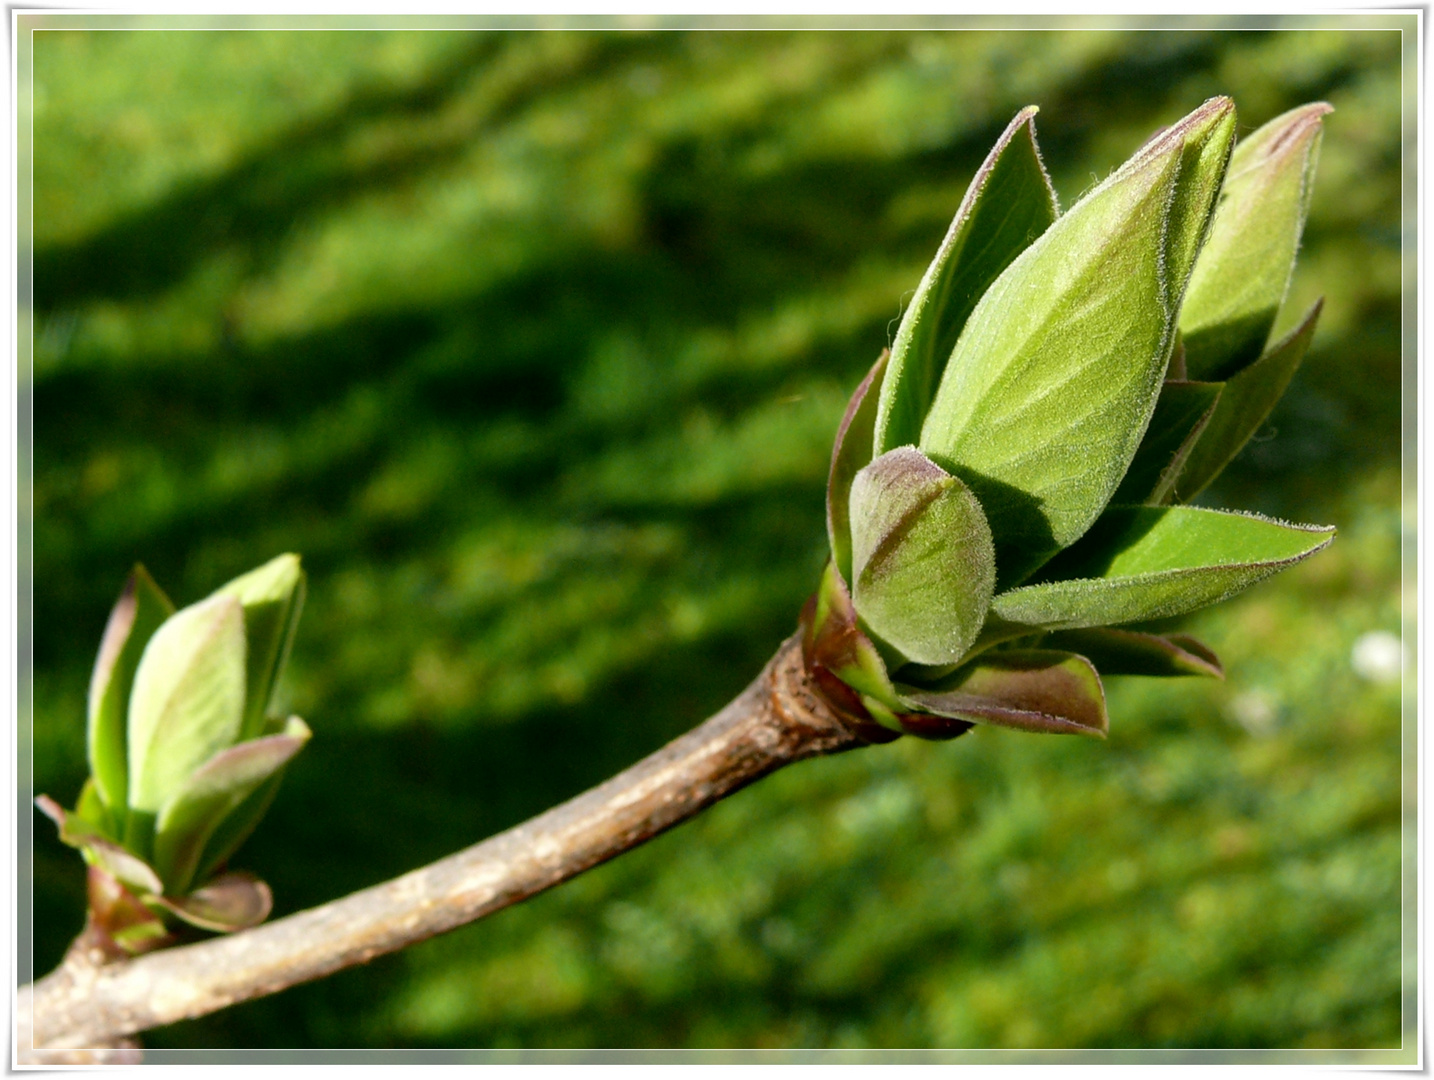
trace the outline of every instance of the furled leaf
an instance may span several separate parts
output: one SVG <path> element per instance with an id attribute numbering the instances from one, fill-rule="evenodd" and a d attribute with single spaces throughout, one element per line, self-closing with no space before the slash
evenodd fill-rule
<path id="1" fill-rule="evenodd" d="M 222 586 L 212 595 L 235 597 L 243 606 L 244 626 L 247 645 L 247 667 L 244 720 L 240 738 L 249 739 L 257 736 L 261 730 L 271 696 L 288 655 L 305 595 L 305 582 L 298 555 L 284 554 Z"/>
<path id="2" fill-rule="evenodd" d="M 1234 152 L 1209 239 L 1196 263 L 1179 317 L 1185 341 L 1187 370 L 1191 379 L 1219 381 L 1227 379 L 1261 355 L 1288 287 L 1310 199 L 1322 132 L 1322 117 L 1333 109 L 1326 103 L 1313 103 L 1282 114 L 1239 143 Z"/>
<path id="3" fill-rule="evenodd" d="M 311 733 L 301 719 L 292 716 L 283 733 L 251 740 L 218 752 L 184 781 L 158 815 L 154 840 L 154 864 L 170 894 L 179 895 L 186 892 L 199 863 L 206 844 L 222 820 L 282 768 L 305 745 Z"/>
<path id="4" fill-rule="evenodd" d="M 997 652 L 985 655 L 963 667 L 949 679 L 930 689 L 901 688 L 906 704 L 948 717 L 1036 732 L 1084 734 L 1104 738 L 1108 725 L 1104 693 L 1097 670 L 1083 657 L 1068 652 L 1040 649 Z"/>
<path id="5" fill-rule="evenodd" d="M 241 602 L 232 596 L 215 596 L 180 611 L 163 624 L 147 645 L 135 677 L 129 712 L 129 801 L 132 810 L 156 814 L 197 768 L 237 740 L 242 725 L 245 685 L 245 642 Z M 125 838 L 128 844 L 143 831 L 141 823 L 132 821 Z"/>
<path id="6" fill-rule="evenodd" d="M 1059 212 L 1056 195 L 1040 159 L 1034 132 L 1035 106 L 1022 109 L 1004 131 L 971 182 L 956 215 L 898 328 L 887 376 L 882 382 L 873 456 L 917 442 L 944 365 L 977 301 L 1004 269 L 1056 220 Z"/>
<path id="7" fill-rule="evenodd" d="M 1065 629 L 1142 621 L 1176 615 L 1218 602 L 1320 550 L 1333 540 L 1334 528 L 1290 525 L 1251 515 L 1185 507 L 1111 507 L 1083 539 L 1044 568 L 1041 582 L 996 595 L 991 611 L 999 624 L 1051 629 Z"/>
<path id="8" fill-rule="evenodd" d="M 1190 501 L 1223 471 L 1259 428 L 1283 394 L 1310 345 L 1322 306 L 1322 299 L 1314 304 L 1297 327 L 1256 362 L 1240 371 L 1228 380 L 1209 422 L 1192 449 L 1176 482 L 1173 493 L 1178 501 Z"/>
<path id="9" fill-rule="evenodd" d="M 1160 635 L 1102 627 L 1061 631 L 1049 634 L 1041 643 L 1045 647 L 1076 652 L 1090 660 L 1102 675 L 1197 676 L 1224 677 L 1223 668 L 1214 653 L 1194 638 L 1183 634 Z"/>
<path id="10" fill-rule="evenodd" d="M 1217 183 L 1224 155 L 1199 148 L 1230 141 L 1233 107 L 1227 99 L 1214 99 L 1152 141 L 1049 228 L 992 285 L 973 312 L 947 366 L 922 433 L 920 448 L 972 488 L 991 523 L 1002 587 L 1019 582 L 1055 552 L 1080 537 L 1104 508 L 1131 462 L 1153 410 L 1166 369 L 1174 326 L 1173 303 L 1184 283 L 1171 277 L 1181 261 L 1171 255 L 1173 236 L 1191 231 L 1195 203 Z"/>
<path id="11" fill-rule="evenodd" d="M 1213 414 L 1222 390 L 1222 384 L 1179 381 L 1166 381 L 1162 387 L 1149 426 L 1132 462 L 1111 500 L 1117 504 L 1161 504 L 1167 501 L 1192 451 Z"/>
<path id="12" fill-rule="evenodd" d="M 857 474 L 851 488 L 853 602 L 863 624 L 905 660 L 925 664 L 953 663 L 963 656 L 979 631 L 994 589 L 995 567 L 991 534 L 981 507 L 967 487 L 910 446 L 886 452 Z"/>
<path id="13" fill-rule="evenodd" d="M 90 770 L 100 797 L 109 808 L 115 829 L 122 830 L 127 800 L 128 777 L 126 741 L 126 717 L 134 675 L 147 642 L 156 630 L 175 611 L 172 603 L 141 565 L 135 565 L 107 622 L 89 687 L 87 741 Z"/>
<path id="14" fill-rule="evenodd" d="M 1179 182 L 1176 187 L 1170 208 L 1166 256 L 1170 306 L 1175 312 L 1179 310 L 1181 296 L 1190 278 L 1197 256 L 1211 231 L 1214 209 L 1231 160 L 1236 124 L 1236 111 L 1229 98 L 1213 98 L 1172 129 L 1183 139 Z M 1164 132 L 1148 141 L 1147 147 L 1157 147 L 1169 136 Z"/>
<path id="15" fill-rule="evenodd" d="M 879 387 L 888 363 L 889 353 L 884 350 L 851 398 L 838 430 L 834 445 L 827 490 L 827 528 L 833 560 L 843 579 L 849 581 L 851 574 L 851 539 L 849 509 L 850 487 L 855 474 L 871 461 L 877 398 L 874 388 Z"/>
<path id="16" fill-rule="evenodd" d="M 229 872 L 183 897 L 165 897 L 160 901 L 166 909 L 184 921 L 202 929 L 223 933 L 238 931 L 257 925 L 267 918 L 273 907 L 272 893 L 267 884 L 253 875 L 243 872 Z"/>

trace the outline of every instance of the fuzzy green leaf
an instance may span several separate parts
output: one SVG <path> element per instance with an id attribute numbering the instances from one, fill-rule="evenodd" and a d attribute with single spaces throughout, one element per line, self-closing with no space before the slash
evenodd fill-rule
<path id="1" fill-rule="evenodd" d="M 257 925 L 267 918 L 273 907 L 272 893 L 267 884 L 253 875 L 243 872 L 229 872 L 183 897 L 160 899 L 163 906 L 183 921 L 199 928 L 221 933 L 233 932 Z"/>
<path id="2" fill-rule="evenodd" d="M 963 656 L 979 631 L 994 588 L 995 564 L 990 530 L 981 507 L 967 487 L 910 446 L 884 453 L 855 476 L 851 491 L 853 583 L 852 596 L 860 620 L 881 641 L 895 649 L 905 660 L 925 664 L 953 663 Z"/>
<path id="3" fill-rule="evenodd" d="M 1209 422 L 1192 449 L 1176 482 L 1174 492 L 1178 501 L 1190 501 L 1223 471 L 1259 428 L 1283 394 L 1309 347 L 1322 306 L 1321 300 L 1314 304 L 1297 327 L 1256 362 L 1242 370 L 1228 380 Z"/>
<path id="4" fill-rule="evenodd" d="M 1183 285 L 1171 244 L 1192 230 L 1195 204 L 1217 184 L 1224 154 L 1196 149 L 1230 140 L 1232 105 L 1216 98 L 1157 137 L 1056 222 L 995 281 L 972 314 L 948 364 L 923 431 L 920 446 L 933 460 L 961 478 L 974 490 L 991 523 L 1003 587 L 1013 584 L 1084 533 L 1110 499 L 1135 454 L 1157 399 L 1170 353 L 1174 303 Z"/>
<path id="5" fill-rule="evenodd" d="M 882 381 L 873 456 L 918 441 L 944 365 L 977 301 L 1006 267 L 1056 220 L 1059 212 L 1056 195 L 1040 159 L 1034 131 L 1035 106 L 1022 109 L 1004 131 L 971 182 L 954 219 L 898 327 L 887 377 Z"/>
<path id="6" fill-rule="evenodd" d="M 1224 677 L 1223 669 L 1216 655 L 1196 639 L 1184 634 L 1159 635 L 1102 627 L 1054 632 L 1042 641 L 1042 646 L 1076 652 L 1090 660 L 1102 675 L 1189 676 Z"/>
<path id="7" fill-rule="evenodd" d="M 878 395 L 871 391 L 880 385 L 888 363 L 889 352 L 884 350 L 851 398 L 838 430 L 834 445 L 827 489 L 827 528 L 833 560 L 843 579 L 849 582 L 851 575 L 851 539 L 849 505 L 851 483 L 856 473 L 872 461 L 872 447 Z"/>
<path id="8" fill-rule="evenodd" d="M 1310 199 L 1322 133 L 1322 117 L 1333 109 L 1326 103 L 1300 106 L 1265 125 L 1236 147 L 1209 238 L 1195 266 L 1180 315 L 1180 326 L 1185 339 L 1187 370 L 1191 379 L 1218 381 L 1228 379 L 1262 354 L 1288 288 Z"/>
<path id="9" fill-rule="evenodd" d="M 298 555 L 284 554 L 237 578 L 215 591 L 214 596 L 232 596 L 243 604 L 247 657 L 245 710 L 240 739 L 255 738 L 262 729 L 267 708 L 290 649 L 305 595 L 305 582 Z"/>
<path id="10" fill-rule="evenodd" d="M 243 612 L 240 602 L 232 596 L 216 596 L 179 611 L 162 625 L 147 645 L 135 676 L 129 711 L 129 799 L 131 810 L 156 814 L 197 768 L 239 739 L 244 709 L 246 655 Z M 143 831 L 139 822 L 131 822 L 126 835 L 127 843 Z"/>
<path id="11" fill-rule="evenodd" d="M 1334 528 L 1290 525 L 1251 515 L 1185 507 L 1111 507 L 1081 541 L 1043 569 L 1041 582 L 996 595 L 991 608 L 995 623 L 1047 629 L 1063 629 L 1137 622 L 1180 614 L 1218 602 L 1314 553 L 1332 541 Z"/>
<path id="12" fill-rule="evenodd" d="M 1108 725 L 1104 693 L 1097 671 L 1086 658 L 1068 652 L 1042 649 L 1004 651 L 980 657 L 937 686 L 925 689 L 901 688 L 905 704 L 952 718 L 1043 733 L 1066 733 L 1105 737 Z"/>
<path id="13" fill-rule="evenodd" d="M 292 716 L 282 733 L 247 741 L 217 753 L 189 776 L 158 815 L 154 840 L 154 864 L 169 892 L 178 896 L 187 891 L 200 862 L 206 844 L 222 820 L 279 771 L 305 745 L 311 733 L 301 719 Z"/>
<path id="14" fill-rule="evenodd" d="M 145 646 L 158 627 L 174 612 L 174 606 L 141 565 L 135 565 L 107 622 L 89 687 L 88 698 L 87 748 L 91 775 L 102 800 L 109 809 L 114 830 L 123 830 L 128 788 L 126 736 L 127 712 L 134 676 Z"/>
<path id="15" fill-rule="evenodd" d="M 1162 387 L 1149 425 L 1133 460 L 1111 500 L 1117 504 L 1161 504 L 1167 501 L 1192 451 L 1213 414 L 1222 390 L 1222 384 L 1178 381 L 1166 381 Z"/>
<path id="16" fill-rule="evenodd" d="M 1236 127 L 1236 112 L 1229 98 L 1213 98 L 1172 128 L 1153 137 L 1147 145 L 1152 146 L 1169 137 L 1170 130 L 1182 138 L 1180 177 L 1170 206 L 1166 257 L 1171 307 L 1178 312 L 1180 298 L 1187 285 L 1197 258 L 1211 231 L 1215 207 L 1231 161 Z"/>

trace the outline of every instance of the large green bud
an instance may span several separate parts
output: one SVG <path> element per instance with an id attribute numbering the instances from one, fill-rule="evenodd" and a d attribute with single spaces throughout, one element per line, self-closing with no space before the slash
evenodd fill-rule
<path id="1" fill-rule="evenodd" d="M 37 802 L 61 826 L 61 838 L 81 850 L 90 866 L 91 917 L 121 948 L 137 953 L 169 940 L 168 917 L 210 930 L 229 931 L 262 921 L 273 904 L 267 886 L 250 874 L 219 871 L 259 821 L 276 791 L 282 769 L 311 735 L 300 718 L 271 716 L 269 712 L 302 606 L 305 579 L 297 556 L 283 555 L 222 587 L 205 600 L 178 611 L 141 566 L 134 569 L 111 614 L 103 636 L 89 691 L 88 750 L 91 773 L 72 812 L 43 796 Z"/>
<path id="2" fill-rule="evenodd" d="M 1235 109 L 1230 99 L 1216 97 L 1147 141 L 1129 160 L 1062 215 L 1036 145 L 1033 106 L 1018 113 L 978 172 L 900 324 L 894 344 L 857 388 L 837 435 L 828 487 L 829 567 L 803 617 L 808 668 L 833 704 L 868 737 L 950 737 L 979 722 L 1049 732 L 1106 733 L 1102 674 L 1221 675 L 1218 659 L 1192 638 L 1120 629 L 1216 603 L 1328 545 L 1333 528 L 1289 525 L 1249 515 L 1181 506 L 1219 473 L 1273 408 L 1311 339 L 1318 306 L 1281 342 L 1268 341 L 1290 277 L 1307 209 L 1324 105 L 1305 106 L 1270 123 L 1234 149 Z"/>

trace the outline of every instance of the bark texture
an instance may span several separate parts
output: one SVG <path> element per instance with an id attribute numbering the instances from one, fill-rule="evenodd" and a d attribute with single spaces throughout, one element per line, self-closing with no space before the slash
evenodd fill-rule
<path id="1" fill-rule="evenodd" d="M 57 971 L 21 990 L 17 1000 L 18 1046 L 22 1061 L 121 1061 L 136 1053 L 125 1037 L 314 980 L 469 923 L 542 891 L 642 843 L 764 775 L 794 761 L 862 746 L 862 741 L 813 689 L 804 670 L 799 637 L 785 641 L 759 677 L 717 715 L 608 781 L 528 821 L 440 861 L 330 903 L 233 935 L 116 962 L 78 942 Z M 96 1056 L 76 1059 L 83 1047 Z"/>

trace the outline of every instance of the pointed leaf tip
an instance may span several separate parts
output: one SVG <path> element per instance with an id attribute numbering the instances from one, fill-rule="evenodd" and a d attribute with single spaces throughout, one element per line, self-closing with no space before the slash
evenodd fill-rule
<path id="1" fill-rule="evenodd" d="M 874 457 L 902 445 L 916 444 L 949 356 L 977 303 L 993 281 L 1057 219 L 1060 206 L 1041 159 L 1034 132 L 1035 106 L 1026 106 L 1008 124 L 972 180 L 952 223 L 899 325 L 886 375 L 882 381 L 875 430 Z"/>
<path id="2" fill-rule="evenodd" d="M 1146 621 L 1181 614 L 1221 601 L 1319 551 L 1333 541 L 1334 527 L 1291 525 L 1248 514 L 1183 507 L 1111 507 L 1083 539 L 1045 567 L 1038 582 L 999 594 L 992 600 L 992 614 L 1002 622 L 1032 629 L 1072 629 Z"/>
<path id="3" fill-rule="evenodd" d="M 258 736 L 292 644 L 305 595 L 305 578 L 298 554 L 286 553 L 224 585 L 212 595 L 235 597 L 243 606 L 244 626 L 247 645 L 245 710 L 241 738 Z"/>
<path id="4" fill-rule="evenodd" d="M 1312 191 L 1322 133 L 1322 117 L 1331 111 L 1325 103 L 1314 103 L 1282 114 L 1239 143 L 1235 149 L 1209 239 L 1196 264 L 1180 315 L 1180 326 L 1187 345 L 1187 370 L 1194 379 L 1225 380 L 1260 357 L 1276 320 L 1291 279 Z"/>

